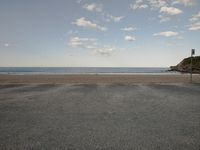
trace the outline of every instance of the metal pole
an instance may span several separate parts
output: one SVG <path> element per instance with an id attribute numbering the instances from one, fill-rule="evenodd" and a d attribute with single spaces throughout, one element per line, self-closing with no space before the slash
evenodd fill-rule
<path id="1" fill-rule="evenodd" d="M 192 70 L 193 72 L 192 67 L 192 52 L 191 55 L 191 62 L 190 67 L 191 71 L 190 76 L 190 81 L 192 84 Z"/>

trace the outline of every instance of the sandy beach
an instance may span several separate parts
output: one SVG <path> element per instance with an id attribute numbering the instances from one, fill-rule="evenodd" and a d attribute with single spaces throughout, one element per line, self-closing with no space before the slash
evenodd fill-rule
<path id="1" fill-rule="evenodd" d="M 100 83 L 120 83 L 124 84 L 141 83 L 189 83 L 190 81 L 190 75 L 187 74 L 183 75 L 185 74 L 181 75 L 0 75 L 0 84 L 11 83 L 46 83 L 50 84 L 50 83 L 54 84 L 75 83 L 95 83 L 93 84 Z M 193 82 L 196 83 L 200 83 L 200 75 L 193 75 Z"/>

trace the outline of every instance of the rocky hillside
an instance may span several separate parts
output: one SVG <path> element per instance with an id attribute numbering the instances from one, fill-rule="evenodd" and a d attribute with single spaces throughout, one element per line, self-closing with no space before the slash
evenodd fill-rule
<path id="1" fill-rule="evenodd" d="M 186 58 L 179 63 L 179 64 L 175 66 L 171 66 L 170 68 L 171 70 L 169 71 L 175 71 L 184 72 L 186 73 L 191 71 L 190 62 L 191 64 L 191 57 L 187 57 L 189 58 Z M 192 67 L 193 73 L 200 73 L 200 56 L 195 56 L 197 57 L 193 57 L 193 65 Z"/>

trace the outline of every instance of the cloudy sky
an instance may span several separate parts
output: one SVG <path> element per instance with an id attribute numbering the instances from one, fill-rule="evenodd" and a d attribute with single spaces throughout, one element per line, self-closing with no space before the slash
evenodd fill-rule
<path id="1" fill-rule="evenodd" d="M 56 66 L 77 67 L 81 66 L 106 67 L 166 67 L 177 64 L 183 58 L 189 56 L 191 48 L 196 48 L 196 55 L 200 55 L 200 0 L 0 0 L 0 66 L 39 66 L 43 67 L 48 66 Z"/>

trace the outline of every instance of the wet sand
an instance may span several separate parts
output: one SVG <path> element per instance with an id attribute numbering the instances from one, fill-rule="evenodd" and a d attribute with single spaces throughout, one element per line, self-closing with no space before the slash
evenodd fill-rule
<path id="1" fill-rule="evenodd" d="M 159 84 L 153 83 L 143 84 L 145 83 L 131 84 L 132 85 L 114 83 L 108 84 L 51 84 L 46 84 L 0 84 L 0 149 L 5 150 L 11 150 L 44 149 L 53 150 L 57 149 L 84 150 L 104 149 L 127 150 L 131 149 L 138 150 L 198 150 L 200 146 L 199 140 L 200 136 L 200 84 L 166 83 Z"/>
<path id="2" fill-rule="evenodd" d="M 139 83 L 189 83 L 190 81 L 190 75 L 0 75 L 0 84 L 7 83 L 52 83 L 50 84 L 57 83 L 88 83 L 92 84 L 101 83 L 122 83 L 126 84 Z M 200 83 L 200 75 L 193 75 L 193 82 L 196 83 Z"/>

